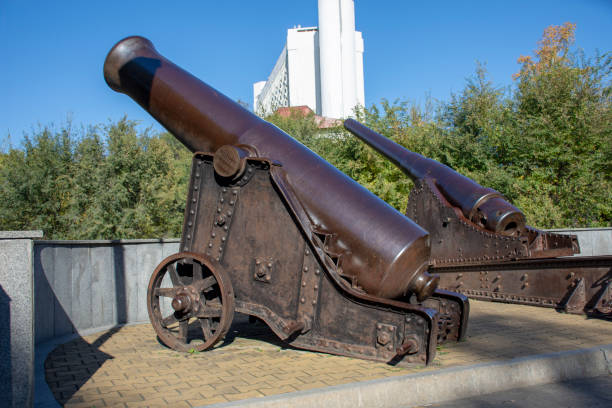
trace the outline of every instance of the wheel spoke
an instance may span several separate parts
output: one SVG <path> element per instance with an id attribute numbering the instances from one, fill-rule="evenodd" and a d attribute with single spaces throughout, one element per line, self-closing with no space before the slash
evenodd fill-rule
<path id="1" fill-rule="evenodd" d="M 201 319 L 205 318 L 220 317 L 222 316 L 222 310 L 220 307 L 216 307 L 212 306 L 213 307 L 207 307 L 201 308 L 198 312 L 196 316 L 197 317 Z"/>
<path id="2" fill-rule="evenodd" d="M 180 288 L 176 287 L 172 287 L 174 288 L 155 288 L 154 293 L 156 296 L 169 297 L 171 298 L 174 297 Z"/>
<path id="3" fill-rule="evenodd" d="M 187 341 L 187 337 L 189 325 L 189 321 L 187 320 L 181 320 L 179 324 L 179 328 L 178 337 L 177 335 L 178 340 L 184 343 L 188 342 Z"/>
<path id="4" fill-rule="evenodd" d="M 174 324 L 174 323 L 178 322 L 178 320 L 174 314 L 174 313 L 161 320 L 161 325 L 166 328 L 170 325 Z"/>
<path id="5" fill-rule="evenodd" d="M 176 268 L 174 264 L 170 264 L 167 268 L 169 274 L 172 282 L 174 286 L 183 286 L 183 284 L 177 272 Z"/>
<path id="6" fill-rule="evenodd" d="M 213 332 L 212 332 L 210 323 L 209 319 L 203 318 L 205 319 L 199 319 L 202 328 L 204 339 L 205 342 L 213 336 Z"/>
<path id="7" fill-rule="evenodd" d="M 203 279 L 203 268 L 201 264 L 195 260 L 193 260 L 193 282 Z"/>
<path id="8" fill-rule="evenodd" d="M 210 276 L 202 280 L 201 286 L 201 290 L 204 291 L 212 286 L 217 282 L 214 276 Z"/>

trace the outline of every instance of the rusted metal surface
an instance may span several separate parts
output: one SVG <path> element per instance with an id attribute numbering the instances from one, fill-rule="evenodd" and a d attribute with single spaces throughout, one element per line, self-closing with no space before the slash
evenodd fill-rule
<path id="1" fill-rule="evenodd" d="M 432 362 L 439 342 L 460 340 L 464 335 L 469 307 L 466 296 L 436 289 L 440 277 L 428 274 L 430 250 L 427 232 L 271 124 L 263 121 L 159 55 L 147 39 L 131 37 L 117 44 L 108 55 L 104 68 L 105 78 L 113 89 L 128 94 L 153 115 L 194 153 L 181 242 L 181 252 L 162 262 L 151 278 L 148 301 L 151 319 L 161 341 L 178 350 L 210 348 L 221 339 L 234 311 L 260 318 L 282 339 L 295 347 L 399 364 Z M 173 278 L 172 265 L 186 273 Z M 192 336 L 185 321 L 199 329 Z M 210 283 L 215 292 L 207 297 Z"/>
<path id="2" fill-rule="evenodd" d="M 214 152 L 226 145 L 241 148 L 259 157 L 278 161 L 282 166 L 297 199 L 308 217 L 310 229 L 326 237 L 328 250 L 334 254 L 343 275 L 351 277 L 357 285 L 373 295 L 390 298 L 416 291 L 424 299 L 435 290 L 437 280 L 427 273 L 430 250 L 426 231 L 409 219 L 398 214 L 394 209 L 272 124 L 266 122 L 161 56 L 149 41 L 141 37 L 130 37 L 118 43 L 108 54 L 104 67 L 105 80 L 114 90 L 128 94 L 192 151 Z M 322 186 L 326 186 L 325 195 L 321 195 Z"/>
<path id="3" fill-rule="evenodd" d="M 152 325 L 161 340 L 171 348 L 181 351 L 202 351 L 210 348 L 225 336 L 231 324 L 235 310 L 234 297 L 231 281 L 227 276 L 216 271 L 207 259 L 196 253 L 185 252 L 172 255 L 163 260 L 152 274 L 147 293 L 147 306 Z"/>
<path id="4" fill-rule="evenodd" d="M 475 299 L 549 307 L 568 312 L 608 318 L 612 318 L 611 308 L 612 256 L 598 256 L 596 257 L 572 257 L 541 259 L 526 259 L 502 262 L 475 262 L 449 266 L 441 265 L 432 269 L 441 276 L 441 286 L 466 295 Z"/>
<path id="5" fill-rule="evenodd" d="M 387 157 L 414 180 L 415 185 L 410 194 L 406 215 L 430 233 L 431 245 L 431 270 L 441 276 L 440 287 L 461 293 L 476 299 L 552 307 L 572 313 L 584 313 L 594 316 L 611 317 L 610 283 L 612 279 L 612 257 L 584 257 L 556 258 L 580 253 L 576 236 L 550 233 L 538 230 L 525 224 L 523 215 L 496 191 L 482 187 L 446 166 L 408 150 L 349 118 L 345 123 L 345 127 L 376 150 Z"/>

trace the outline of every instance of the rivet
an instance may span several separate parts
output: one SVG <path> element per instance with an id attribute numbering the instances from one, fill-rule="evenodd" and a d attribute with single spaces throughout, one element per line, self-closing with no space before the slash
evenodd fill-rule
<path id="1" fill-rule="evenodd" d="M 223 210 L 220 208 L 221 207 L 217 208 L 217 212 L 219 213 Z"/>
<path id="2" fill-rule="evenodd" d="M 222 252 L 223 251 L 223 247 L 220 247 L 219 250 L 219 252 Z"/>
<path id="3" fill-rule="evenodd" d="M 213 238 L 216 237 L 216 233 L 214 232 L 212 232 L 211 235 Z"/>
<path id="4" fill-rule="evenodd" d="M 266 281 L 270 281 L 271 279 L 271 278 L 268 274 L 266 277 Z"/>
<path id="5" fill-rule="evenodd" d="M 209 248 L 212 248 L 213 246 L 212 242 L 211 244 L 210 242 L 208 245 Z"/>
<path id="6" fill-rule="evenodd" d="M 226 237 L 222 237 L 221 240 L 223 242 L 227 241 L 226 240 Z"/>
<path id="7" fill-rule="evenodd" d="M 233 206 L 234 205 L 234 201 L 232 200 L 230 200 L 229 204 Z"/>
<path id="8" fill-rule="evenodd" d="M 261 263 L 261 261 L 260 260 L 256 260 L 256 265 L 260 265 Z"/>
<path id="9" fill-rule="evenodd" d="M 232 191 L 233 195 L 237 195 L 237 190 L 234 190 Z"/>
<path id="10" fill-rule="evenodd" d="M 224 231 L 228 231 L 228 226 L 225 226 L 224 229 Z"/>
<path id="11" fill-rule="evenodd" d="M 268 263 L 267 266 L 268 268 L 272 268 L 272 263 Z"/>
<path id="12" fill-rule="evenodd" d="M 221 198 L 220 201 L 222 203 L 225 201 L 224 198 Z"/>
<path id="13" fill-rule="evenodd" d="M 222 188 L 222 192 L 224 193 L 227 192 L 227 188 Z"/>
<path id="14" fill-rule="evenodd" d="M 247 172 L 250 173 L 252 173 L 252 168 L 248 168 Z"/>
<path id="15" fill-rule="evenodd" d="M 197 166 L 201 166 L 202 162 L 203 161 L 199 160 L 197 162 Z"/>
<path id="16" fill-rule="evenodd" d="M 380 329 L 378 330 L 382 329 L 382 325 L 381 324 L 377 324 L 377 329 Z"/>
<path id="17" fill-rule="evenodd" d="M 191 210 L 190 213 L 191 214 L 193 215 L 194 214 L 194 210 Z"/>
<path id="18" fill-rule="evenodd" d="M 219 256 L 215 258 L 217 259 L 215 260 L 220 261 L 220 257 Z"/>
<path id="19" fill-rule="evenodd" d="M 196 173 L 195 177 L 198 178 L 200 177 L 200 174 L 198 173 Z"/>
<path id="20" fill-rule="evenodd" d="M 306 248 L 305 255 L 310 255 L 310 251 L 307 249 Z"/>
<path id="21" fill-rule="evenodd" d="M 318 285 L 316 283 L 314 286 L 314 290 L 317 290 L 318 289 Z"/>
<path id="22" fill-rule="evenodd" d="M 304 272 L 308 272 L 309 268 L 307 267 L 305 267 L 303 268 Z"/>
<path id="23" fill-rule="evenodd" d="M 302 281 L 302 286 L 305 287 L 306 285 L 306 281 Z"/>
<path id="24" fill-rule="evenodd" d="M 320 274 L 320 270 L 318 269 L 316 269 L 315 272 L 316 275 L 319 275 Z"/>
<path id="25" fill-rule="evenodd" d="M 190 227 L 194 224 L 190 221 L 188 223 L 189 228 Z"/>
<path id="26" fill-rule="evenodd" d="M 316 305 L 317 301 L 315 300 L 313 300 L 312 303 L 314 305 Z"/>
<path id="27" fill-rule="evenodd" d="M 185 245 L 184 250 L 188 250 L 189 249 L 187 245 L 186 247 Z"/>
<path id="28" fill-rule="evenodd" d="M 187 235 L 187 239 L 191 239 L 191 235 Z"/>
<path id="29" fill-rule="evenodd" d="M 231 215 L 233 214 L 231 210 L 227 212 L 227 216 L 229 217 L 233 216 Z"/>
<path id="30" fill-rule="evenodd" d="M 198 190 L 198 186 L 194 186 L 194 190 L 198 191 L 196 190 Z"/>
<path id="31" fill-rule="evenodd" d="M 303 296 L 300 300 L 301 303 L 305 303 L 305 299 Z"/>

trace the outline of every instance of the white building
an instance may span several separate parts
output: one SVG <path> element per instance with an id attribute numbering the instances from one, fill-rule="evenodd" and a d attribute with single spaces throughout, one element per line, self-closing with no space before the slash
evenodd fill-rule
<path id="1" fill-rule="evenodd" d="M 280 107 L 307 105 L 318 115 L 330 118 L 339 118 L 352 116 L 355 105 L 365 106 L 363 68 L 363 56 L 364 46 L 361 32 L 355 31 L 354 0 L 318 0 L 319 27 L 299 27 L 288 30 L 286 43 L 267 81 L 261 81 L 253 84 L 254 98 L 254 112 L 261 114 L 270 114 Z"/>

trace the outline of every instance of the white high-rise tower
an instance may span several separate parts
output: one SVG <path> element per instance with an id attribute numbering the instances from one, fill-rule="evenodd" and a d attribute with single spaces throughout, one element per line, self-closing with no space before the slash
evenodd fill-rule
<path id="1" fill-rule="evenodd" d="M 363 40 L 361 32 L 355 31 L 354 0 L 318 0 L 319 27 L 298 27 L 288 30 L 287 42 L 268 79 L 254 84 L 254 112 L 262 114 L 271 113 L 280 107 L 305 105 L 311 108 L 316 114 L 331 118 L 351 117 L 356 106 L 365 104 L 363 72 Z"/>

